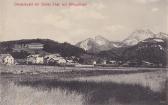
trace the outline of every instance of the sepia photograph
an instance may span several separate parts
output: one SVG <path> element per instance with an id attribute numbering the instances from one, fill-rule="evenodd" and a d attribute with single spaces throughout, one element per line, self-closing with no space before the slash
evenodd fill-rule
<path id="1" fill-rule="evenodd" d="M 0 105 L 168 105 L 168 20 L 168 0 L 0 0 Z"/>

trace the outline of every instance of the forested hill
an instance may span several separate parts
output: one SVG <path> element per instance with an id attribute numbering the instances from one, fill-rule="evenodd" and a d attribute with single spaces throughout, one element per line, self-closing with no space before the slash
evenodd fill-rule
<path id="1" fill-rule="evenodd" d="M 61 43 L 48 39 L 24 39 L 22 40 L 18 40 L 8 41 L 0 42 L 0 53 L 8 53 L 12 54 L 13 53 L 13 49 L 15 45 L 28 44 L 35 43 L 39 43 L 43 44 L 43 48 L 44 47 L 41 51 L 41 52 L 46 53 L 58 53 L 65 57 L 68 56 L 77 56 L 77 57 L 86 52 L 82 49 L 77 47 L 65 42 L 66 43 Z M 26 53 L 31 53 L 28 51 L 24 51 L 23 49 L 22 54 L 23 52 Z M 37 51 L 36 53 L 38 53 Z M 32 51 L 31 52 L 32 54 Z"/>
<path id="2" fill-rule="evenodd" d="M 166 66 L 168 64 L 167 60 L 168 56 L 168 41 L 167 39 L 155 38 L 149 38 L 147 39 L 146 39 L 133 46 L 117 48 L 114 48 L 108 51 L 103 51 L 98 54 L 101 57 L 103 57 L 107 59 L 120 60 L 118 61 L 122 60 L 123 62 L 132 61 L 136 61 L 137 63 L 141 63 L 142 61 L 146 61 L 157 65 L 162 64 L 160 65 Z"/>

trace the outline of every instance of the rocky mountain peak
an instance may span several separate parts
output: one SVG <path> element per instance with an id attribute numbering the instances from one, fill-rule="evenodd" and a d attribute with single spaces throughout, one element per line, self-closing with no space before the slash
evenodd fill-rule
<path id="1" fill-rule="evenodd" d="M 123 41 L 125 44 L 131 46 L 129 45 L 134 45 L 143 40 L 148 39 L 146 38 L 151 38 L 155 37 L 155 34 L 150 30 L 149 29 L 145 30 L 139 29 L 141 30 L 136 30 L 133 32 L 125 39 Z"/>

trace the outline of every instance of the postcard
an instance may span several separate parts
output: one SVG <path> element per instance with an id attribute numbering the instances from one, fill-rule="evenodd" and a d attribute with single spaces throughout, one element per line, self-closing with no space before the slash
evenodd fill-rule
<path id="1" fill-rule="evenodd" d="M 168 65 L 168 7 L 168 0 L 0 0 L 0 105 L 168 105 L 168 73 L 167 69 Z"/>

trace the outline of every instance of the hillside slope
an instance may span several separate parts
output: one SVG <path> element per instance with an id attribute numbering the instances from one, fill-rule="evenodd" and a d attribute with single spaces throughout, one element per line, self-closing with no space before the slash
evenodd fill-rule
<path id="1" fill-rule="evenodd" d="M 160 65 L 165 66 L 167 65 L 168 51 L 168 41 L 167 39 L 155 38 L 149 38 L 147 39 L 146 39 L 133 46 L 126 47 L 114 48 L 108 51 L 103 51 L 98 54 L 100 56 L 107 59 L 121 61 L 123 62 L 132 61 L 138 62 L 140 64 L 143 62 L 141 61 L 146 61 L 152 63 L 156 65 Z"/>
<path id="2" fill-rule="evenodd" d="M 0 53 L 8 53 L 13 54 L 16 58 L 22 55 L 23 56 L 19 58 L 22 58 L 30 54 L 31 53 L 58 53 L 65 57 L 70 56 L 77 56 L 77 57 L 86 52 L 82 49 L 72 45 L 68 43 L 61 43 L 48 39 L 24 39 L 22 40 L 6 41 L 0 43 Z M 40 43 L 44 45 L 43 47 L 44 47 L 43 49 L 39 51 L 33 50 L 31 52 L 27 51 L 24 51 L 24 50 L 20 52 L 14 52 L 13 49 L 16 44 L 18 45 L 23 44 L 29 44 L 32 43 Z"/>

